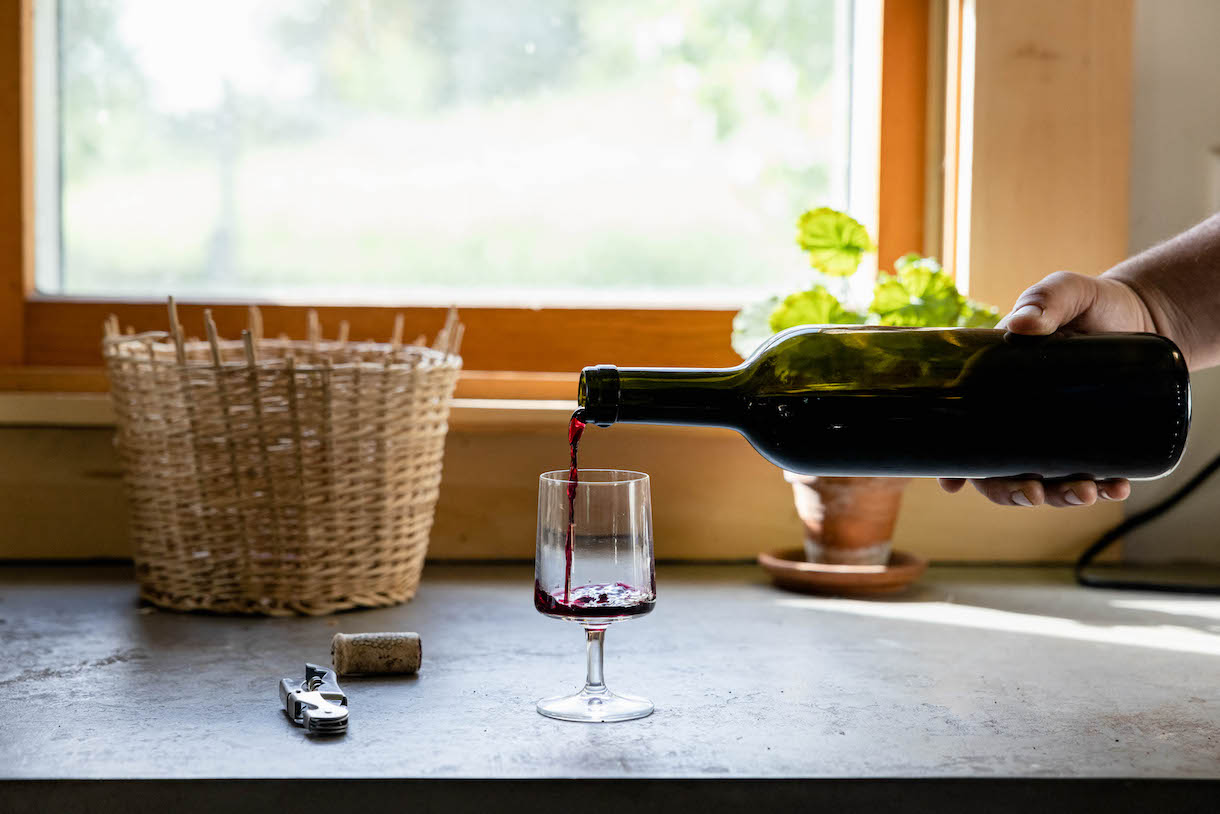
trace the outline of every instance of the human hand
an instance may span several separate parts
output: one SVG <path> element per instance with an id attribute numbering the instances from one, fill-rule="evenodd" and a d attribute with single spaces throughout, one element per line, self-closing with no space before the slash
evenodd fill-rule
<path id="1" fill-rule="evenodd" d="M 1068 272 L 1055 272 L 1029 288 L 1018 298 L 1011 312 L 996 326 L 1018 334 L 1048 335 L 1064 327 L 1084 332 L 1135 331 L 1153 331 L 1153 321 L 1147 306 L 1134 289 L 1122 281 L 1105 277 L 1094 277 Z M 988 478 L 970 480 L 971 484 L 991 501 L 1000 505 L 1029 507 L 1046 504 L 1058 507 L 1091 505 L 1098 500 L 1121 501 L 1130 495 L 1130 483 L 1125 479 L 1093 480 Z M 942 479 L 939 484 L 948 492 L 955 493 L 965 486 L 965 479 Z"/>

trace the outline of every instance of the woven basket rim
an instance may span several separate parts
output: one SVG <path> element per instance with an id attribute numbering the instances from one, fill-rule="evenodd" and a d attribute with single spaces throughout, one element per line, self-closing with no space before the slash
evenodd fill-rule
<path id="1" fill-rule="evenodd" d="M 348 348 L 362 352 L 386 354 L 385 359 L 312 362 L 298 357 L 292 357 L 294 369 L 299 372 L 322 371 L 339 371 L 357 368 L 373 370 L 458 369 L 462 368 L 462 357 L 458 354 L 418 344 L 395 345 L 387 342 L 321 340 L 317 341 L 270 338 L 261 338 L 256 343 L 257 348 L 296 349 L 312 353 L 326 353 Z M 150 347 L 164 354 L 163 358 L 142 356 L 137 359 L 143 365 L 180 369 L 203 370 L 217 370 L 217 365 L 208 359 L 188 360 L 181 365 L 173 355 L 175 347 L 168 332 L 152 331 L 138 334 L 127 334 L 105 337 L 102 342 L 104 357 L 113 358 L 134 345 L 145 351 Z M 255 364 L 258 369 L 286 369 L 289 357 L 259 358 Z M 249 363 L 241 358 L 221 361 L 219 369 L 249 369 Z M 244 347 L 241 340 L 218 340 L 219 348 L 239 350 Z M 209 343 L 203 340 L 183 342 L 184 349 L 192 350 L 208 349 Z M 396 361 L 393 355 L 408 352 L 419 358 Z"/>

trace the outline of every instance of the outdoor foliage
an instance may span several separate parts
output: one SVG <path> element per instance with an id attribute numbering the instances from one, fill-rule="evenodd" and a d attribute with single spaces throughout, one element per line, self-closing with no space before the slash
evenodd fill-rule
<path id="1" fill-rule="evenodd" d="M 662 290 L 679 304 L 710 287 L 742 292 L 785 279 L 784 226 L 809 198 L 832 198 L 847 170 L 836 140 L 844 112 L 832 86 L 836 58 L 836 0 L 678 0 L 279 0 L 167 3 L 160 0 L 60 0 L 63 280 L 39 279 L 42 289 L 73 294 L 196 292 L 220 295 L 445 289 L 481 298 L 494 290 L 571 291 L 573 302 L 607 289 Z"/>

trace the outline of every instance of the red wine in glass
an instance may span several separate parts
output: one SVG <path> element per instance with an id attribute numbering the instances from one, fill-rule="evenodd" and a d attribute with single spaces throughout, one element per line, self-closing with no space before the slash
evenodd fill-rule
<path id="1" fill-rule="evenodd" d="M 568 599 L 550 593 L 536 580 L 535 585 L 535 607 L 540 613 L 572 621 L 593 623 L 610 619 L 623 619 L 648 613 L 655 606 L 655 593 L 642 591 L 623 582 L 608 584 L 594 584 L 581 586 L 573 591 Z"/>

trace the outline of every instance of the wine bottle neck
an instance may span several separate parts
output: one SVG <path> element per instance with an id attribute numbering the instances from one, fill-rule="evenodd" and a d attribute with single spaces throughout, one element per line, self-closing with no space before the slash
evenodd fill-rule
<path id="1" fill-rule="evenodd" d="M 614 423 L 678 424 L 708 426 L 733 426 L 734 406 L 738 400 L 735 388 L 740 380 L 741 369 L 619 368 L 603 365 L 585 368 L 581 375 L 578 398 L 586 421 L 604 426 Z"/>

